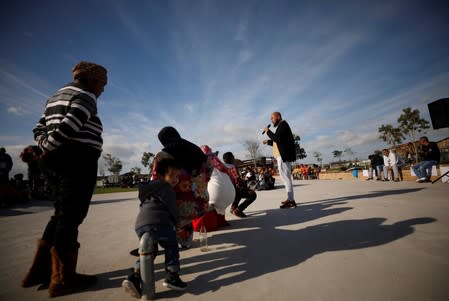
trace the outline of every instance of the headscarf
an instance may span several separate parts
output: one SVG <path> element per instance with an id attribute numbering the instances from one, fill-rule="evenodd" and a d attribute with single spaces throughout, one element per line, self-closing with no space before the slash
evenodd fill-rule
<path id="1" fill-rule="evenodd" d="M 74 79 L 80 79 L 84 78 L 89 79 L 93 79 L 102 82 L 107 83 L 107 69 L 102 66 L 94 63 L 83 61 L 81 61 L 73 67 L 72 71 L 72 75 Z"/>
<path id="2" fill-rule="evenodd" d="M 158 138 L 164 147 L 162 151 L 166 152 L 173 156 L 179 163 L 182 168 L 188 173 L 193 176 L 197 176 L 200 170 L 203 163 L 207 161 L 207 156 L 203 154 L 202 150 L 196 145 L 182 138 L 178 132 L 175 128 L 168 126 L 170 127 L 165 127 L 158 133 Z"/>
<path id="3" fill-rule="evenodd" d="M 158 137 L 159 140 L 165 148 L 168 144 L 175 143 L 183 139 L 175 128 L 170 126 L 168 126 L 163 128 L 159 131 Z"/>
<path id="4" fill-rule="evenodd" d="M 228 171 L 224 164 L 223 164 L 217 156 L 218 152 L 219 151 L 213 152 L 212 153 L 212 149 L 207 145 L 203 145 L 199 147 L 203 152 L 204 154 L 208 156 L 209 161 L 211 162 L 212 166 L 222 172 L 227 173 Z"/>

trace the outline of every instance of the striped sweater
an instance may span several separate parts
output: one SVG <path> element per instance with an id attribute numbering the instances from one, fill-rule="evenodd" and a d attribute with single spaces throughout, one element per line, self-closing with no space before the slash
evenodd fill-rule
<path id="1" fill-rule="evenodd" d="M 47 101 L 44 113 L 33 130 L 35 139 L 40 147 L 45 151 L 52 151 L 56 150 L 61 146 L 70 143 L 82 143 L 100 151 L 101 153 L 103 143 L 102 136 L 102 124 L 97 114 L 97 109 L 96 96 L 88 91 L 83 90 L 81 86 L 75 83 L 70 83 L 56 92 L 56 94 Z"/>

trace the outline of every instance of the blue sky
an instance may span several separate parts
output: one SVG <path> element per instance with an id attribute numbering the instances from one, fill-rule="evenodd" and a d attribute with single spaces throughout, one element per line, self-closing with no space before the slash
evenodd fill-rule
<path id="1" fill-rule="evenodd" d="M 163 126 L 171 125 L 177 128 L 182 136 L 198 144 L 207 144 L 220 152 L 231 151 L 244 160 L 248 155 L 241 143 L 247 139 L 262 141 L 261 129 L 267 125 L 272 111 L 280 111 L 300 139 L 309 156 L 304 162 L 314 162 L 312 152 L 320 150 L 326 162 L 332 160 L 332 150 L 352 148 L 355 157 L 364 158 L 372 151 L 386 146 L 378 137 L 377 129 L 382 124 L 395 123 L 403 108 L 408 106 L 421 111 L 423 117 L 430 120 L 426 104 L 449 95 L 449 5 L 447 1 L 165 1 L 2 1 L 0 13 L 1 31 L 0 64 L 0 142 L 15 159 L 20 149 L 33 142 L 32 129 L 42 112 L 46 99 L 56 90 L 71 80 L 70 68 L 81 59 L 105 65 L 109 73 L 109 83 L 99 101 L 99 113 L 104 126 L 104 152 L 120 158 L 125 163 L 124 172 L 139 164 L 143 151 L 157 152 L 161 147 L 156 135 Z M 435 141 L 449 136 L 449 129 L 431 130 L 426 133 Z M 15 171 L 22 171 L 24 167 L 17 159 Z M 261 146 L 262 153 L 270 154 L 270 148 Z"/>

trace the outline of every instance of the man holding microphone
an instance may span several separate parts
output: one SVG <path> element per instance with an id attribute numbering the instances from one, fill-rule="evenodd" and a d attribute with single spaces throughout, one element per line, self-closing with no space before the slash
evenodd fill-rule
<path id="1" fill-rule="evenodd" d="M 292 181 L 291 166 L 291 162 L 296 161 L 296 150 L 293 135 L 289 125 L 286 121 L 282 119 L 281 113 L 277 112 L 273 112 L 271 115 L 271 120 L 273 125 L 277 130 L 273 133 L 268 126 L 262 131 L 267 134 L 270 139 L 268 140 L 264 140 L 263 143 L 273 147 L 273 157 L 276 158 L 280 176 L 285 186 L 287 193 L 287 200 L 283 201 L 280 206 L 281 209 L 292 208 L 296 208 L 296 203 L 294 199 L 294 195 Z"/>

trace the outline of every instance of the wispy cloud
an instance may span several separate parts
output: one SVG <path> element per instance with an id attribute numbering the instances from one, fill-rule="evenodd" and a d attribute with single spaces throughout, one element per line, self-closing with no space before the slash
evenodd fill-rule
<path id="1" fill-rule="evenodd" d="M 190 103 L 186 103 L 184 106 L 184 107 L 189 113 L 193 113 L 194 111 L 194 105 Z"/>
<path id="2" fill-rule="evenodd" d="M 247 25 L 248 20 L 246 19 L 241 18 L 234 38 L 236 41 L 247 42 L 247 29 L 248 23 Z"/>
<path id="3" fill-rule="evenodd" d="M 7 108 L 7 112 L 10 113 L 20 116 L 25 115 L 28 113 L 25 109 L 21 107 L 16 107 L 12 106 Z"/>
<path id="4" fill-rule="evenodd" d="M 261 129 L 268 124 L 271 111 L 281 111 L 295 133 L 301 136 L 301 142 L 310 156 L 313 151 L 320 151 L 331 161 L 331 150 L 352 147 L 361 157 L 384 144 L 377 136 L 377 128 L 383 123 L 394 123 L 403 108 L 409 106 L 419 109 L 428 120 L 427 102 L 449 95 L 449 60 L 446 54 L 448 29 L 441 26 L 438 13 L 431 10 L 432 4 L 426 5 L 427 14 L 422 14 L 413 2 L 405 8 L 403 3 L 379 2 L 362 5 L 354 2 L 321 4 L 317 2 L 305 5 L 301 2 L 225 2 L 205 1 L 147 2 L 138 5 L 115 0 L 108 8 L 114 17 L 98 21 L 108 25 L 113 36 L 101 31 L 103 39 L 97 43 L 94 51 L 73 43 L 57 57 L 66 61 L 86 55 L 98 57 L 107 62 L 110 78 L 104 94 L 99 98 L 99 113 L 104 125 L 104 150 L 125 161 L 125 169 L 138 165 L 143 151 L 157 152 L 161 147 L 156 135 L 162 127 L 169 125 L 176 127 L 184 137 L 198 144 L 207 144 L 220 151 L 233 151 L 239 156 L 246 156 L 242 143 L 249 138 L 262 142 Z M 22 68 L 18 62 L 7 57 L 0 60 L 0 104 L 6 120 L 21 121 L 41 113 L 44 99 L 57 88 L 36 70 Z M 93 30 L 85 35 L 94 40 L 100 34 L 93 25 Z M 27 137 L 24 133 L 2 132 L 3 136 Z M 428 130 L 435 137 L 443 136 L 444 132 Z M 39 40 L 39 30 L 33 31 L 33 39 Z M 42 45 L 39 53 L 45 53 L 46 45 Z M 270 148 L 262 147 L 263 152 L 270 153 Z M 12 140 L 2 140 L 10 145 Z"/>
<path id="5" fill-rule="evenodd" d="M 327 79 L 326 85 L 319 85 L 325 77 L 338 75 L 337 69 L 346 63 L 350 54 L 361 45 L 370 40 L 371 36 L 356 29 L 337 30 L 334 19 L 326 24 L 322 22 L 320 27 L 303 34 L 302 39 L 297 39 L 297 28 L 306 25 L 291 23 L 277 40 L 275 45 L 266 40 L 259 38 L 255 40 L 250 30 L 249 15 L 234 25 L 234 34 L 227 39 L 237 41 L 238 45 L 221 48 L 222 44 L 205 43 L 210 36 L 209 28 L 205 28 L 183 12 L 178 15 L 177 22 L 184 25 L 177 28 L 172 44 L 174 52 L 178 54 L 179 65 L 188 60 L 190 70 L 199 70 L 199 74 L 181 73 L 177 80 L 189 79 L 185 82 L 199 84 L 200 95 L 194 95 L 200 102 L 180 104 L 187 114 L 176 114 L 176 106 L 169 111 L 161 110 L 158 115 L 163 122 L 149 121 L 153 124 L 169 124 L 179 128 L 183 135 L 191 137 L 199 143 L 205 143 L 217 148 L 242 149 L 238 145 L 248 138 L 261 140 L 260 129 L 268 122 L 271 111 L 278 110 L 282 111 L 296 133 L 304 137 L 303 145 L 311 151 L 315 149 L 324 151 L 347 147 L 362 148 L 366 145 L 379 144 L 377 129 L 379 121 L 398 115 L 398 108 L 411 102 L 405 100 L 414 92 L 410 91 L 405 95 L 389 96 L 371 103 L 370 92 L 381 88 L 382 78 L 367 80 L 367 75 L 361 71 L 341 86 L 332 85 Z M 256 51 L 249 50 L 249 35 L 260 46 Z M 322 94 L 310 99 L 310 93 L 315 89 L 321 89 Z M 382 14 L 384 18 L 388 17 L 394 9 L 384 9 Z M 441 81 L 435 85 L 435 79 L 429 79 L 429 86 L 442 86 Z M 312 40 L 313 36 L 322 36 L 328 39 Z M 368 90 L 367 84 L 374 84 L 372 90 Z M 427 83 L 418 83 L 418 86 L 426 87 Z M 414 87 L 415 93 L 423 88 Z M 440 75 L 442 81 L 447 77 Z"/>
<path id="6" fill-rule="evenodd" d="M 248 49 L 244 49 L 239 52 L 239 63 L 242 64 L 246 63 L 247 62 L 253 57 L 253 53 L 249 50 Z"/>
<path id="7" fill-rule="evenodd" d="M 34 114 L 42 109 L 42 105 L 49 96 L 43 89 L 49 88 L 50 85 L 40 76 L 21 69 L 13 64 L 9 63 L 4 60 L 0 60 L 0 104 L 3 104 L 9 113 L 20 115 Z"/>

